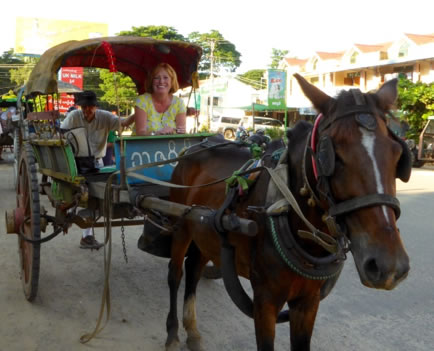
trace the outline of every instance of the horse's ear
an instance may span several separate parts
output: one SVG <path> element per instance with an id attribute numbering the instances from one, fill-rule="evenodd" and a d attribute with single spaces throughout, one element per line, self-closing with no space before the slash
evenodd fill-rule
<path id="1" fill-rule="evenodd" d="M 399 80 L 395 78 L 383 84 L 376 94 L 379 99 L 380 108 L 385 111 L 389 110 L 393 107 L 396 101 L 398 94 L 397 87 L 398 81 Z"/>
<path id="2" fill-rule="evenodd" d="M 294 75 L 301 87 L 303 92 L 306 96 L 312 103 L 317 110 L 322 112 L 326 112 L 326 107 L 329 102 L 332 98 L 316 87 L 310 83 L 300 75 L 296 72 Z"/>

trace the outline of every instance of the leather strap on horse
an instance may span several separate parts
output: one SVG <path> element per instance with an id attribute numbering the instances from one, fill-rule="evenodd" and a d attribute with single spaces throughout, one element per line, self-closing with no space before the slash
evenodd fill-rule
<path id="1" fill-rule="evenodd" d="M 225 200 L 220 208 L 218 209 L 214 218 L 214 227 L 221 239 L 221 266 L 222 276 L 225 288 L 234 303 L 243 313 L 252 318 L 253 318 L 253 303 L 251 299 L 244 290 L 241 284 L 235 268 L 236 267 L 235 260 L 235 248 L 229 243 L 228 236 L 221 223 L 221 219 L 225 211 L 230 207 L 237 197 L 237 191 L 236 187 L 231 187 L 227 193 Z"/>
<path id="2" fill-rule="evenodd" d="M 238 190 L 236 186 L 232 186 L 228 188 L 227 195 L 221 207 L 218 209 L 214 218 L 214 225 L 216 232 L 220 235 L 221 241 L 221 269 L 224 285 L 231 299 L 240 310 L 246 315 L 251 318 L 254 318 L 253 309 L 253 302 L 249 295 L 245 291 L 240 281 L 236 270 L 235 253 L 235 248 L 229 243 L 228 234 L 221 224 L 221 219 L 224 213 L 228 208 L 232 207 L 236 200 L 238 195 Z M 289 320 L 289 311 L 283 311 L 278 314 L 277 323 L 288 322 Z M 249 165 L 249 161 L 241 168 L 239 172 L 243 172 Z"/>
<path id="3" fill-rule="evenodd" d="M 249 295 L 246 292 L 241 284 L 240 279 L 236 270 L 235 255 L 235 249 L 229 242 L 227 233 L 221 226 L 217 225 L 216 230 L 222 241 L 221 251 L 220 255 L 221 259 L 221 269 L 223 281 L 227 292 L 232 301 L 239 309 L 243 313 L 250 318 L 254 318 L 253 313 L 253 302 Z M 222 214 L 237 197 L 237 189 L 233 186 L 229 191 L 223 204 L 216 213 Z M 281 311 L 277 317 L 277 323 L 289 322 L 289 311 Z M 218 224 L 218 218 L 216 214 L 215 224 Z"/>
<path id="4" fill-rule="evenodd" d="M 372 194 L 364 196 L 355 198 L 332 205 L 329 209 L 329 215 L 334 217 L 345 214 L 361 208 L 380 205 L 385 205 L 393 208 L 395 212 L 396 218 L 398 219 L 400 215 L 400 204 L 399 200 L 395 197 L 385 194 Z"/>
<path id="5" fill-rule="evenodd" d="M 298 235 L 303 238 L 307 238 L 315 242 L 326 250 L 331 253 L 337 253 L 341 248 L 337 240 L 329 234 L 319 231 L 314 225 L 310 223 L 304 215 L 299 206 L 296 200 L 291 192 L 287 186 L 282 180 L 276 173 L 272 168 L 265 167 L 274 182 L 286 199 L 291 206 L 306 225 L 311 232 L 299 230 Z"/>

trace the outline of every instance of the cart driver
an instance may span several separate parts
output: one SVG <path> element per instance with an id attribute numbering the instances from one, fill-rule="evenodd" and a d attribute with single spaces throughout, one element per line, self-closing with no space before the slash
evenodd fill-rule
<path id="1" fill-rule="evenodd" d="M 103 110 L 97 109 L 97 99 L 96 94 L 92 91 L 85 91 L 76 95 L 76 104 L 81 108 L 70 112 L 61 124 L 60 128 L 65 130 L 82 127 L 85 128 L 91 152 L 96 161 L 96 167 L 103 167 L 103 158 L 106 152 L 108 135 L 110 131 L 118 130 L 120 119 L 111 112 Z M 80 248 L 87 249 L 98 249 L 104 245 L 98 242 L 94 237 L 93 228 L 85 228 L 80 243 Z M 120 122 L 124 126 L 124 119 Z"/>

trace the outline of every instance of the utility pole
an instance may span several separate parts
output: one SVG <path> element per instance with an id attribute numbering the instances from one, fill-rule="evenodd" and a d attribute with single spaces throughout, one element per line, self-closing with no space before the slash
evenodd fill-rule
<path id="1" fill-rule="evenodd" d="M 210 95 L 209 93 L 210 101 L 210 106 L 208 116 L 208 128 L 212 127 L 211 126 L 210 121 L 211 123 L 211 119 L 213 116 L 213 109 L 214 89 L 214 77 L 213 73 L 214 59 L 214 55 L 215 45 L 216 43 L 214 39 L 211 39 L 210 44 L 210 50 L 211 48 L 210 55 Z"/>

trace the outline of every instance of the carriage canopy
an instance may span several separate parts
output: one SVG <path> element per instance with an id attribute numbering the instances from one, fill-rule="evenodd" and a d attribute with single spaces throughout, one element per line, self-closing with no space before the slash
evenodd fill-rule
<path id="1" fill-rule="evenodd" d="M 25 89 L 25 95 L 49 94 L 58 93 L 57 73 L 61 67 L 90 67 L 111 69 L 114 63 L 116 70 L 130 76 L 135 83 L 139 94 L 144 93 L 147 76 L 157 64 L 164 62 L 170 64 L 177 73 L 180 88 L 184 88 L 193 84 L 193 75 L 197 70 L 198 64 L 203 50 L 198 46 L 187 42 L 158 40 L 142 37 L 122 36 L 89 39 L 78 41 L 68 41 L 51 48 L 44 53 L 32 72 Z M 107 46 L 106 42 L 110 48 L 110 54 L 107 53 Z"/>

